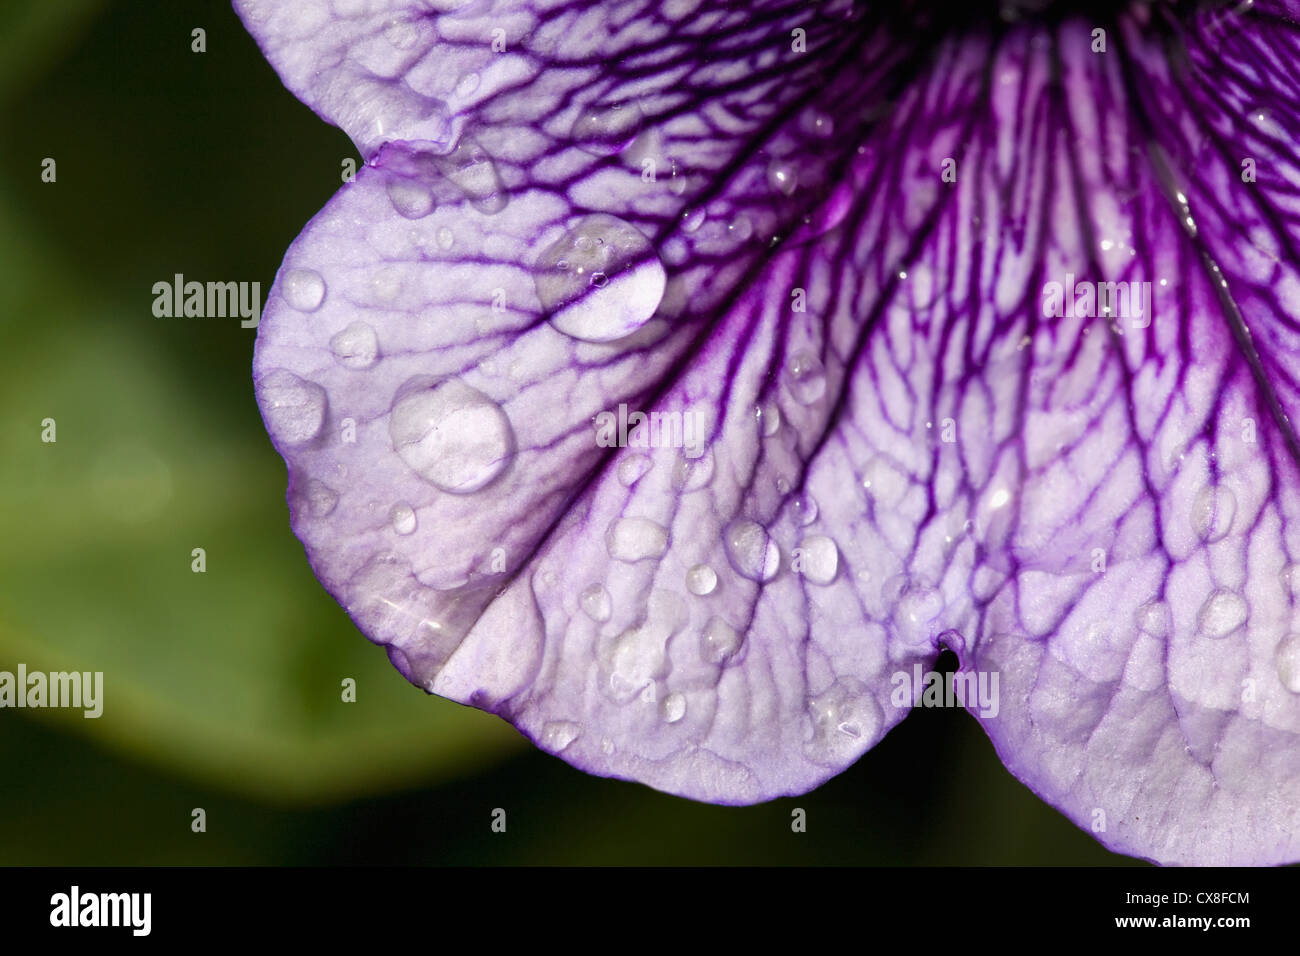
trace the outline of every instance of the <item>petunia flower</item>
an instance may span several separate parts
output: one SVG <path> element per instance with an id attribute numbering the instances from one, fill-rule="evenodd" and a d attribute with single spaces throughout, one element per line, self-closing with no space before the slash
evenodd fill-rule
<path id="1" fill-rule="evenodd" d="M 353 139 L 366 163 L 289 247 L 258 332 L 253 376 L 268 432 L 288 465 L 292 524 L 320 581 L 414 685 L 497 714 L 573 766 L 703 801 L 740 805 L 808 791 L 852 764 L 937 686 L 926 674 L 949 648 L 965 690 L 996 684 L 998 700 L 966 700 L 1010 772 L 1113 850 L 1168 863 L 1279 863 L 1300 858 L 1300 445 L 1293 422 L 1300 405 L 1300 28 L 1296 3 L 976 3 L 957 13 L 942 4 L 775 0 L 730 5 L 668 0 L 235 0 L 236 9 L 291 92 Z"/>

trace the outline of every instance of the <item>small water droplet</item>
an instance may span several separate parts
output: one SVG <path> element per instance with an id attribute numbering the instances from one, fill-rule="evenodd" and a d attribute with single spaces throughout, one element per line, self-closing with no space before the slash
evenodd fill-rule
<path id="1" fill-rule="evenodd" d="M 371 367 L 377 359 L 379 350 L 376 331 L 368 323 L 355 321 L 329 339 L 334 359 L 345 367 L 354 370 L 363 370 Z"/>
<path id="2" fill-rule="evenodd" d="M 652 462 L 648 456 L 640 454 L 632 454 L 624 457 L 619 463 L 617 470 L 619 481 L 626 487 L 630 487 L 651 470 Z"/>
<path id="3" fill-rule="evenodd" d="M 698 564 L 689 569 L 686 573 L 686 586 L 691 593 L 701 597 L 710 594 L 715 590 L 718 581 L 716 572 L 709 566 L 705 564 Z"/>
<path id="4" fill-rule="evenodd" d="M 271 435 L 277 441 L 292 445 L 301 444 L 314 439 L 320 432 L 324 422 L 327 399 L 326 393 L 321 386 L 303 379 L 284 369 L 277 369 L 263 376 L 258 383 L 256 392 Z"/>
<path id="5" fill-rule="evenodd" d="M 753 226 L 748 217 L 742 214 L 737 216 L 728 226 L 728 232 L 731 238 L 738 241 L 745 241 L 751 238 L 753 234 Z"/>
<path id="6" fill-rule="evenodd" d="M 808 701 L 808 713 L 811 725 L 811 735 L 804 745 L 805 755 L 814 762 L 829 765 L 838 765 L 874 742 L 879 736 L 883 727 L 883 713 L 879 704 L 862 683 L 854 678 L 842 677 L 835 681 L 826 691 Z"/>
<path id="7" fill-rule="evenodd" d="M 577 117 L 571 129 L 571 136 L 581 150 L 597 156 L 610 156 L 620 152 L 635 140 L 644 120 L 643 111 L 634 103 L 607 103 L 587 105 Z"/>
<path id="8" fill-rule="evenodd" d="M 580 604 L 585 614 L 595 622 L 602 623 L 609 620 L 612 614 L 612 602 L 610 594 L 603 585 L 596 583 L 587 587 L 580 595 Z"/>
<path id="9" fill-rule="evenodd" d="M 325 296 L 326 286 L 322 276 L 313 269 L 292 269 L 283 276 L 281 289 L 284 299 L 294 309 L 305 312 L 312 312 L 319 308 Z"/>
<path id="10" fill-rule="evenodd" d="M 695 491 L 707 486 L 711 480 L 714 472 L 714 457 L 711 448 L 706 448 L 702 454 L 694 458 L 684 455 L 678 458 L 673 465 L 672 481 L 674 488 L 683 493 Z"/>
<path id="11" fill-rule="evenodd" d="M 900 591 L 892 613 L 892 622 L 898 637 L 906 644 L 915 646 L 928 643 L 936 632 L 936 621 L 944 609 L 944 601 L 939 591 L 925 584 L 908 582 L 903 578 Z"/>
<path id="12" fill-rule="evenodd" d="M 444 226 L 439 228 L 436 235 L 436 240 L 440 248 L 445 251 L 450 250 L 454 243 L 454 238 L 453 234 L 449 228 Z"/>
<path id="13" fill-rule="evenodd" d="M 737 572 L 748 579 L 759 582 L 769 581 L 776 575 L 780 564 L 780 552 L 763 527 L 753 521 L 738 519 L 727 526 L 724 535 L 724 543 L 729 559 Z"/>
<path id="14" fill-rule="evenodd" d="M 389 181 L 385 187 L 394 210 L 403 218 L 414 220 L 427 216 L 434 209 L 434 199 L 427 186 L 414 180 L 398 178 Z"/>
<path id="15" fill-rule="evenodd" d="M 805 578 L 815 584 L 828 585 L 835 579 L 838 568 L 838 548 L 830 538 L 820 535 L 813 535 L 803 540 L 799 546 L 801 552 L 799 556 L 800 570 Z"/>
<path id="16" fill-rule="evenodd" d="M 705 209 L 702 208 L 686 209 L 681 215 L 682 230 L 688 234 L 692 234 L 698 231 L 706 220 L 707 216 Z"/>
<path id="17" fill-rule="evenodd" d="M 791 512 L 796 523 L 801 526 L 807 526 L 817 519 L 819 509 L 816 501 L 809 493 L 804 493 L 795 498 L 790 504 Z"/>
<path id="18" fill-rule="evenodd" d="M 756 408 L 756 417 L 759 423 L 761 432 L 764 437 L 770 437 L 776 434 L 781 426 L 781 417 L 779 409 L 775 401 L 767 400 Z"/>
<path id="19" fill-rule="evenodd" d="M 1152 601 L 1138 608 L 1135 615 L 1135 622 L 1141 632 L 1157 639 L 1164 639 L 1169 631 L 1171 620 L 1171 614 L 1169 605 L 1162 601 Z"/>
<path id="20" fill-rule="evenodd" d="M 834 133 L 834 123 L 830 116 L 820 110 L 813 108 L 804 112 L 800 119 L 800 124 L 805 133 L 820 138 L 828 138 Z"/>
<path id="21" fill-rule="evenodd" d="M 1300 635 L 1290 634 L 1279 643 L 1275 653 L 1275 664 L 1279 680 L 1288 691 L 1300 695 Z"/>
<path id="22" fill-rule="evenodd" d="M 480 73 L 475 72 L 470 72 L 463 76 L 457 83 L 455 90 L 456 95 L 462 99 L 470 96 L 479 88 L 481 81 Z"/>
<path id="23" fill-rule="evenodd" d="M 700 651 L 702 659 L 708 663 L 719 666 L 724 665 L 736 656 L 743 641 L 742 635 L 733 627 L 719 617 L 711 617 L 700 634 Z"/>
<path id="24" fill-rule="evenodd" d="M 533 274 L 538 296 L 554 327 L 565 334 L 584 341 L 605 342 L 621 339 L 642 327 L 657 311 L 666 287 L 666 275 L 663 264 L 647 238 L 633 226 L 613 216 L 598 214 L 583 218 L 541 254 Z M 602 276 L 599 283 L 592 281 L 595 275 Z"/>
<path id="25" fill-rule="evenodd" d="M 401 50 L 409 50 L 419 41 L 419 31 L 416 25 L 410 21 L 399 17 L 395 17 L 387 22 L 383 29 L 385 39 L 395 48 Z"/>
<path id="26" fill-rule="evenodd" d="M 306 502 L 310 515 L 317 518 L 326 517 L 334 511 L 339 498 L 337 492 L 319 480 L 313 479 L 308 483 L 306 490 Z"/>
<path id="27" fill-rule="evenodd" d="M 435 385 L 421 378 L 410 383 L 401 391 L 389 417 L 389 432 L 394 448 L 405 463 L 422 478 L 442 490 L 459 494 L 469 494 L 484 488 L 502 473 L 514 453 L 514 435 L 509 421 L 501 407 L 481 392 L 456 379 L 449 379 Z"/>
<path id="28" fill-rule="evenodd" d="M 1200 609 L 1198 620 L 1199 631 L 1203 636 L 1214 639 L 1221 639 L 1227 637 L 1244 625 L 1248 616 L 1248 608 L 1243 598 L 1235 592 L 1227 589 L 1218 589 L 1207 598 Z"/>
<path id="29" fill-rule="evenodd" d="M 553 753 L 559 753 L 563 751 L 575 740 L 580 736 L 582 729 L 580 725 L 570 721 L 549 721 L 543 727 L 540 743 L 542 748 Z"/>
<path id="30" fill-rule="evenodd" d="M 614 559 L 630 563 L 648 559 L 656 559 L 663 556 L 667 549 L 668 538 L 666 528 L 652 520 L 641 518 L 622 518 L 612 521 L 606 533 L 607 551 Z"/>
<path id="31" fill-rule="evenodd" d="M 785 371 L 785 383 L 792 396 L 801 404 L 809 405 L 819 400 L 825 393 L 827 385 L 825 368 L 821 360 L 808 350 L 801 350 L 793 355 L 787 363 Z"/>
<path id="32" fill-rule="evenodd" d="M 1192 505 L 1191 516 L 1193 529 L 1198 538 L 1207 543 L 1215 543 L 1226 537 L 1230 532 L 1235 517 L 1236 505 L 1235 496 L 1229 488 L 1218 485 L 1210 485 L 1201 489 L 1196 496 Z"/>
<path id="33" fill-rule="evenodd" d="M 681 693 L 671 693 L 665 696 L 660 706 L 664 721 L 668 723 L 676 723 L 684 717 L 687 706 L 686 698 Z"/>
<path id="34" fill-rule="evenodd" d="M 417 517 L 410 504 L 400 503 L 393 507 L 390 513 L 390 521 L 393 528 L 396 533 L 403 536 L 412 534 L 417 528 Z"/>
<path id="35" fill-rule="evenodd" d="M 773 159 L 767 167 L 767 181 L 773 189 L 787 196 L 792 195 L 798 187 L 797 173 L 792 165 L 782 160 Z"/>

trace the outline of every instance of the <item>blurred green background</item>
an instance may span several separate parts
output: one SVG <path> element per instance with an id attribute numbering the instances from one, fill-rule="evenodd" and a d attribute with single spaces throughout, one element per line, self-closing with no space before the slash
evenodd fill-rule
<path id="1" fill-rule="evenodd" d="M 628 783 L 591 778 L 534 749 L 499 719 L 421 693 L 404 681 L 316 583 L 287 522 L 284 467 L 263 433 L 249 375 L 254 333 L 234 319 L 154 318 L 152 284 L 178 273 L 202 281 L 260 281 L 265 296 L 286 247 L 335 190 L 352 143 L 288 94 L 224 3 L 7 0 L 0 15 L 0 464 L 0 669 L 104 671 L 104 717 L 88 721 L 77 711 L 0 709 L 0 864 L 640 863 L 1092 864 L 1121 862 L 1007 775 L 976 723 L 962 712 L 917 711 L 853 768 L 810 795 L 739 809 L 695 804 Z M 807 810 L 807 833 L 791 833 L 792 808 Z M 206 549 L 207 573 L 191 573 L 191 549 Z M 358 681 L 357 703 L 339 699 L 344 677 Z M 191 832 L 191 809 L 206 810 L 207 832 Z M 506 834 L 489 829 L 497 806 L 508 811 Z M 206 30 L 206 53 L 191 52 L 191 30 Z M 57 421 L 57 443 L 39 439 L 45 418 Z M 40 181 L 45 157 L 57 162 L 57 182 Z"/>

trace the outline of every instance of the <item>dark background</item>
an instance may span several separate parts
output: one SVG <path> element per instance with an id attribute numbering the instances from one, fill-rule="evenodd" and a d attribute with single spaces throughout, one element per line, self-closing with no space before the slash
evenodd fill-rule
<path id="1" fill-rule="evenodd" d="M 852 768 L 810 795 L 743 809 L 700 805 L 632 784 L 589 777 L 536 750 L 499 719 L 419 692 L 406 683 L 316 583 L 288 526 L 284 468 L 262 430 L 249 376 L 254 333 L 234 319 L 154 318 L 152 285 L 182 272 L 188 280 L 260 281 L 264 300 L 287 245 L 337 188 L 352 143 L 286 92 L 227 4 L 7 0 L 0 16 L 0 669 L 104 671 L 104 716 L 88 721 L 77 711 L 0 709 L 0 864 L 636 863 L 1122 864 L 1006 773 L 974 720 L 961 711 L 918 710 Z M 340 680 L 357 680 L 357 703 L 340 702 Z M 807 833 L 790 832 L 794 807 L 807 810 Z M 57 420 L 57 443 L 41 443 L 41 421 Z M 194 547 L 207 550 L 207 573 L 191 573 Z M 507 810 L 507 833 L 489 830 L 497 806 Z M 57 161 L 57 182 L 40 181 L 45 157 Z M 207 811 L 207 832 L 190 831 L 195 807 Z M 195 27 L 206 30 L 206 53 L 190 51 Z"/>

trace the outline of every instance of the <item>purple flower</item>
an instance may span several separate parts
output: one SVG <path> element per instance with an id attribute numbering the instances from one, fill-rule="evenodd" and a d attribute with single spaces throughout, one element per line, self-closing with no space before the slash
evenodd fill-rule
<path id="1" fill-rule="evenodd" d="M 1300 162 L 1300 33 L 1294 3 L 1130 3 L 1083 14 L 1064 4 L 977 5 L 959 17 L 940 4 L 622 2 L 494 0 L 235 0 L 238 11 L 291 91 L 355 141 L 367 163 L 290 246 L 258 333 L 254 380 L 269 434 L 288 464 L 292 523 L 320 580 L 409 680 L 429 691 L 495 712 L 575 766 L 705 801 L 743 804 L 809 790 L 854 762 L 915 706 L 965 704 L 1018 778 L 1115 851 L 1176 863 L 1276 863 L 1300 859 L 1300 440 Z M 944 647 L 961 662 L 954 677 L 931 674 Z"/>

